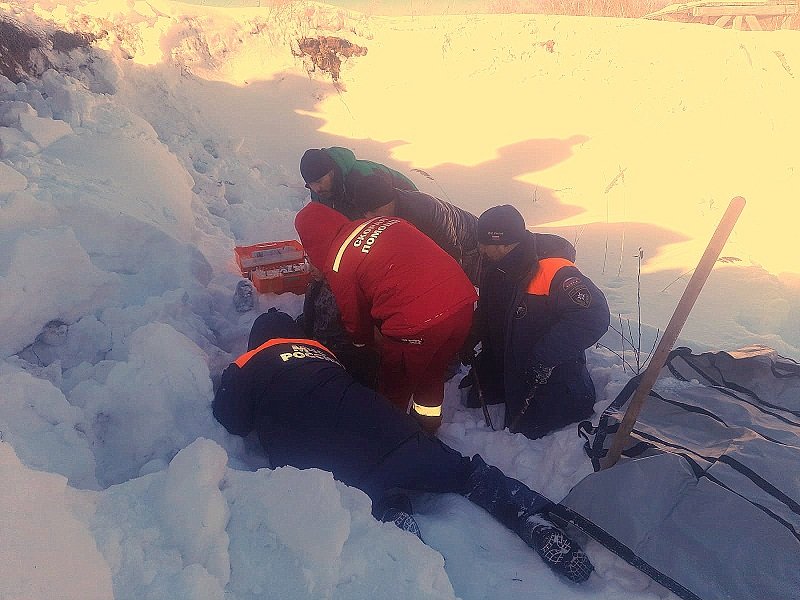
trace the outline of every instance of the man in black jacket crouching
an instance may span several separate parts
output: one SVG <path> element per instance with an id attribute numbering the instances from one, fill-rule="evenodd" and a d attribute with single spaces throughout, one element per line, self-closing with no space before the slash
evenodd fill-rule
<path id="1" fill-rule="evenodd" d="M 255 429 L 273 467 L 290 465 L 299 468 L 316 468 L 332 472 L 335 478 L 366 493 L 373 501 L 373 515 L 384 521 L 391 521 L 419 536 L 419 530 L 411 514 L 410 502 L 398 490 L 462 494 L 519 535 L 555 572 L 577 583 L 587 580 L 593 568 L 583 551 L 546 517 L 551 501 L 486 463 L 477 455 L 469 459 L 423 431 L 414 418 L 397 410 L 386 399 L 355 381 L 324 345 L 301 337 L 299 326 L 286 314 L 272 309 L 255 320 L 250 336 L 248 350 L 225 369 L 213 403 L 213 415 L 232 434 L 245 436 Z"/>
<path id="2" fill-rule="evenodd" d="M 522 215 L 510 204 L 487 209 L 477 221 L 478 240 L 484 259 L 480 285 L 480 296 L 474 318 L 472 339 L 467 343 L 466 362 L 472 362 L 487 403 L 506 402 L 505 427 L 534 439 L 592 416 L 595 399 L 595 389 L 586 365 L 585 350 L 594 345 L 607 331 L 610 317 L 608 304 L 602 291 L 576 267 L 574 247 L 561 237 L 528 232 Z M 471 360 L 470 352 L 479 340 L 482 352 Z"/>

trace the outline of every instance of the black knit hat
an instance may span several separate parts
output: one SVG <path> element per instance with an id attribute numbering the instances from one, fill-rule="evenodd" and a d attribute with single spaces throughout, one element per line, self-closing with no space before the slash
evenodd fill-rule
<path id="1" fill-rule="evenodd" d="M 300 171 L 303 178 L 307 183 L 315 182 L 334 169 L 336 165 L 334 161 L 324 149 L 308 149 L 303 155 L 300 161 Z"/>
<path id="2" fill-rule="evenodd" d="M 303 337 L 303 333 L 301 327 L 286 312 L 278 311 L 275 307 L 271 307 L 267 312 L 260 315 L 254 322 L 249 336 L 248 345 L 248 351 L 255 349 L 271 339 L 278 338 L 283 338 L 294 339 Z"/>
<path id="3" fill-rule="evenodd" d="M 362 214 L 390 203 L 396 196 L 396 191 L 392 186 L 388 175 L 378 170 L 374 170 L 368 173 L 353 171 L 348 175 L 347 184 L 351 199 L 358 212 Z"/>
<path id="4" fill-rule="evenodd" d="M 524 219 L 517 209 L 510 205 L 501 205 L 489 209 L 482 213 L 477 222 L 477 233 L 478 243 L 486 245 L 508 245 L 523 241 L 527 231 Z"/>

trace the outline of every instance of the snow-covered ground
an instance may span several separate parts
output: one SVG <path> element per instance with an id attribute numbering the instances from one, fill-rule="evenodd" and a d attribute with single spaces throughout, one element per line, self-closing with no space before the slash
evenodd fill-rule
<path id="1" fill-rule="evenodd" d="M 583 598 L 640 600 L 672 597 L 665 590 L 591 541 L 587 548 L 598 572 L 582 587 L 560 582 L 520 540 L 460 496 L 424 496 L 414 499 L 427 547 L 410 535 L 371 519 L 367 497 L 318 471 L 268 470 L 255 442 L 229 436 L 211 416 L 212 378 L 244 349 L 251 322 L 272 305 L 297 315 L 303 300 L 291 294 L 259 296 L 257 309 L 240 315 L 231 301 L 237 283 L 233 246 L 296 237 L 292 219 L 307 198 L 296 164 L 305 148 L 341 145 L 407 173 L 423 190 L 477 213 L 495 204 L 514 203 L 534 230 L 559 232 L 577 245 L 579 266 L 605 291 L 617 328 L 647 355 L 657 329 L 663 330 L 709 237 L 732 196 L 742 195 L 749 201 L 679 340 L 697 350 L 762 343 L 800 359 L 800 269 L 794 249 L 797 218 L 800 32 L 734 32 L 702 26 L 628 20 L 526 15 L 371 17 L 306 1 L 260 8 L 213 8 L 162 1 L 0 0 L 2 14 L 99 35 L 94 51 L 75 50 L 39 79 L 17 84 L 0 77 L 0 503 L 0 598 L 129 599 L 382 598 Z M 573 427 L 536 441 L 486 429 L 480 411 L 461 408 L 455 378 L 449 385 L 442 439 L 465 453 L 481 453 L 487 460 L 557 501 L 591 469 Z M 369 49 L 367 55 L 344 60 L 338 83 L 296 54 L 298 37 L 337 35 Z M 621 359 L 622 335 L 612 331 L 588 355 L 602 410 L 632 374 Z M 623 359 L 636 364 L 628 346 Z"/>

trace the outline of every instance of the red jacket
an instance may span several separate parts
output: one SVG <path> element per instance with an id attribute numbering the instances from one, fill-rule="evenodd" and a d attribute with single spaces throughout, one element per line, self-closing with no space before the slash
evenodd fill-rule
<path id="1" fill-rule="evenodd" d="M 463 306 L 474 303 L 477 297 L 474 287 L 456 261 L 429 238 L 405 220 L 394 217 L 380 217 L 350 221 L 344 215 L 320 203 L 312 202 L 300 211 L 295 220 L 295 226 L 311 263 L 323 272 L 333 291 L 344 325 L 356 343 L 372 342 L 374 325 L 378 326 L 382 334 L 396 338 L 410 337 L 422 332 Z"/>

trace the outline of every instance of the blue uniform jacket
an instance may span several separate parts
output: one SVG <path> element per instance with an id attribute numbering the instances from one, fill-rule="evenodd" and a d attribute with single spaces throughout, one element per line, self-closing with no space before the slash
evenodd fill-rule
<path id="1" fill-rule="evenodd" d="M 534 438 L 592 415 L 595 398 L 594 388 L 585 365 L 585 350 L 597 342 L 607 330 L 610 320 L 609 308 L 602 292 L 573 263 L 574 249 L 562 238 L 530 233 L 527 239 L 498 263 L 484 263 L 476 319 L 485 355 L 481 361 L 481 384 L 489 391 L 502 396 L 506 403 L 506 424 L 511 425 L 531 398 L 523 416 L 516 423 L 514 429 Z M 547 383 L 533 388 L 529 375 L 538 365 L 553 369 Z"/>
<path id="2" fill-rule="evenodd" d="M 243 355 L 225 369 L 213 402 L 213 415 L 230 433 L 244 437 L 255 429 L 273 467 L 289 465 L 299 468 L 318 468 L 332 472 L 336 478 L 356 487 L 387 455 L 421 431 L 413 419 L 405 418 L 383 399 L 375 397 L 375 392 L 355 382 L 327 348 L 312 340 L 275 338 Z"/>

